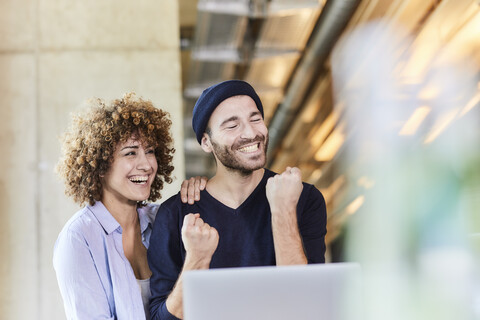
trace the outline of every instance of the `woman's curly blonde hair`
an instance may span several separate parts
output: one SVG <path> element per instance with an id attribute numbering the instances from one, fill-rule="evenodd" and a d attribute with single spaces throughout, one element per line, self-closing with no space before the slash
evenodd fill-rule
<path id="1" fill-rule="evenodd" d="M 87 202 L 91 205 L 102 199 L 102 188 L 101 177 L 107 173 L 113 160 L 114 151 L 118 143 L 124 143 L 133 136 L 144 145 L 154 147 L 158 167 L 148 200 L 153 202 L 161 198 L 160 192 L 163 188 L 164 182 L 172 183 L 171 174 L 173 170 L 172 162 L 174 150 L 173 145 L 173 140 L 170 134 L 171 121 L 168 113 L 153 106 L 152 102 L 136 97 L 134 93 L 126 93 L 122 99 L 113 100 L 108 106 L 102 99 L 93 99 L 88 101 L 89 107 L 82 113 L 74 115 L 70 126 L 62 138 L 63 142 L 62 150 L 63 154 L 57 166 L 57 172 L 65 181 L 65 195 L 73 197 L 74 201 L 82 205 Z"/>

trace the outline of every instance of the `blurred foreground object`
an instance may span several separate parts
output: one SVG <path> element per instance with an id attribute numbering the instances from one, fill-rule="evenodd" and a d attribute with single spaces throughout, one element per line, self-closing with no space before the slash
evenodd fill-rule
<path id="1" fill-rule="evenodd" d="M 463 55 L 461 60 L 456 52 L 449 47 L 443 48 L 423 37 L 417 37 L 414 42 L 403 30 L 383 21 L 377 21 L 357 28 L 342 38 L 332 54 L 332 70 L 337 111 L 341 116 L 339 127 L 344 128 L 345 152 L 341 170 L 346 173 L 349 196 L 357 213 L 349 220 L 347 232 L 347 260 L 361 262 L 364 271 L 365 298 L 365 319 L 480 319 L 480 262 L 480 113 L 479 66 Z"/>

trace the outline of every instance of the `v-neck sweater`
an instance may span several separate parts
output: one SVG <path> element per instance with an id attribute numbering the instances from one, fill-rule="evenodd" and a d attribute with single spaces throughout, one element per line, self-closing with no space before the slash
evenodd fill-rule
<path id="1" fill-rule="evenodd" d="M 245 201 L 237 208 L 231 208 L 216 199 L 205 190 L 200 193 L 200 200 L 191 205 L 182 203 L 179 193 L 163 203 L 160 207 L 156 217 L 148 251 L 148 259 L 152 275 L 150 284 L 152 293 L 150 308 L 152 319 L 178 319 L 168 312 L 165 302 L 177 279 L 184 263 L 185 251 L 181 237 L 181 232 L 184 216 L 190 213 L 199 213 L 201 218 L 211 226 L 217 229 L 219 236 L 219 242 L 210 264 L 210 268 L 242 267 L 251 266 L 270 266 L 276 264 L 271 221 L 271 213 L 265 190 L 267 179 L 277 174 L 266 169 L 264 175 L 258 185 Z M 308 263 L 325 263 L 326 208 L 324 199 L 320 191 L 310 184 L 303 183 L 303 189 L 297 207 L 297 216 L 299 229 L 307 257 Z"/>

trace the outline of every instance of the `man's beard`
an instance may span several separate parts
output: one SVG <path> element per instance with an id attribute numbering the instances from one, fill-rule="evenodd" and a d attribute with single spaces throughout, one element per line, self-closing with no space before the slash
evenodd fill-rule
<path id="1" fill-rule="evenodd" d="M 242 140 L 230 147 L 226 145 L 222 146 L 218 144 L 210 137 L 213 149 L 213 152 L 216 157 L 228 170 L 237 172 L 244 176 L 251 175 L 253 171 L 263 168 L 265 166 L 266 158 L 266 154 L 268 146 L 268 134 L 267 137 L 261 135 L 254 138 L 255 139 Z M 254 142 L 259 142 L 261 145 L 264 141 L 265 143 L 264 147 L 263 160 L 261 163 L 257 163 L 251 166 L 249 166 L 237 158 L 233 150 L 238 150 L 239 147 Z M 258 158 L 252 160 L 258 160 L 261 155 L 256 157 Z"/>

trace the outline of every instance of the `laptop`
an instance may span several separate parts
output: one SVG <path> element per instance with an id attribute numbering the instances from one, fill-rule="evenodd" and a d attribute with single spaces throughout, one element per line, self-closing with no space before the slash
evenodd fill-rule
<path id="1" fill-rule="evenodd" d="M 184 315 L 185 320 L 254 320 L 258 319 L 267 320 L 308 320 L 312 319 L 339 320 L 361 319 L 361 269 L 358 263 L 332 263 L 297 266 L 278 266 L 233 268 L 185 271 L 183 285 L 183 293 Z"/>

